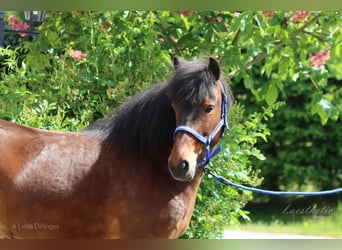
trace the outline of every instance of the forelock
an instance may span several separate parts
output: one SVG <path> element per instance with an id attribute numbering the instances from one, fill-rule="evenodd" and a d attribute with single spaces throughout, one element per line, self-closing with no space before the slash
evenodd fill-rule
<path id="1" fill-rule="evenodd" d="M 169 86 L 169 96 L 171 100 L 180 103 L 185 103 L 192 104 L 199 103 L 205 98 L 214 96 L 213 88 L 212 84 L 216 84 L 214 78 L 208 69 L 207 65 L 197 61 L 191 61 L 189 62 L 184 62 L 178 66 L 173 75 L 170 81 Z"/>

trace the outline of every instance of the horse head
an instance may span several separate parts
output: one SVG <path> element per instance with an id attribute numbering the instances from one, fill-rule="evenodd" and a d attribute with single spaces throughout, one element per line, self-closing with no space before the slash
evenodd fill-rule
<path id="1" fill-rule="evenodd" d="M 208 164 L 210 160 L 218 151 L 213 149 L 222 136 L 224 128 L 228 128 L 227 118 L 231 102 L 231 93 L 229 87 L 221 77 L 220 67 L 217 61 L 213 58 L 209 58 L 209 63 L 203 64 L 196 61 L 182 61 L 175 57 L 174 62 L 175 72 L 169 83 L 169 95 L 176 118 L 176 128 L 174 134 L 174 143 L 168 161 L 169 170 L 173 178 L 180 181 L 191 181 L 195 176 L 198 169 L 203 168 Z"/>

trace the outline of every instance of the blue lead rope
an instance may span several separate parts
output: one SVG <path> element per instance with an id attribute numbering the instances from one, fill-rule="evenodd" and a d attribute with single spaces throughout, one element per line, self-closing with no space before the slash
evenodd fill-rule
<path id="1" fill-rule="evenodd" d="M 215 156 L 220 152 L 222 148 L 221 145 L 216 148 L 213 152 L 213 153 L 210 152 L 210 144 L 208 144 L 209 146 L 206 146 L 206 155 L 199 163 L 198 161 L 197 167 L 202 168 L 200 167 L 204 167 L 210 163 L 211 159 Z"/>
<path id="2" fill-rule="evenodd" d="M 208 175 L 212 176 L 219 182 L 227 186 L 232 186 L 232 187 L 253 192 L 258 193 L 270 195 L 281 196 L 315 196 L 328 195 L 340 193 L 342 192 L 342 188 L 340 188 L 329 190 L 313 192 L 309 192 L 289 191 L 275 191 L 267 190 L 251 187 L 246 186 L 239 184 L 234 183 L 221 176 L 217 175 L 211 171 L 207 168 L 203 169 Z"/>

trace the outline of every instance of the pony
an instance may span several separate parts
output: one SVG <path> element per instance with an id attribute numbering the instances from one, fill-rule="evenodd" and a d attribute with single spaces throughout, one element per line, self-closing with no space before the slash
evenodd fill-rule
<path id="1" fill-rule="evenodd" d="M 115 109 L 113 113 L 78 132 L 59 132 L 43 130 L 0 120 L 0 236 L 6 238 L 179 238 L 188 227 L 195 205 L 196 195 L 204 173 L 204 167 L 214 155 L 214 146 L 218 143 L 227 124 L 227 116 L 232 105 L 233 96 L 229 86 L 221 76 L 220 66 L 216 60 L 210 57 L 208 62 L 196 60 L 186 61 L 175 58 L 173 75 L 167 80 L 154 85 L 150 89 L 135 96 Z"/>

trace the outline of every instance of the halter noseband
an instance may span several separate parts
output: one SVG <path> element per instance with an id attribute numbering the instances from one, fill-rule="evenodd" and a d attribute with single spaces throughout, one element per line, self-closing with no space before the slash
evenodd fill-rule
<path id="1" fill-rule="evenodd" d="M 203 136 L 194 129 L 188 126 L 182 125 L 177 127 L 174 132 L 174 138 L 176 135 L 176 133 L 182 131 L 190 134 L 193 136 L 202 143 L 204 144 L 205 150 L 205 154 L 202 159 L 197 163 L 197 167 L 205 167 L 208 163 L 209 165 L 210 160 L 221 151 L 222 147 L 218 146 L 211 154 L 211 147 L 210 145 L 213 139 L 220 130 L 221 130 L 221 138 L 223 137 L 223 133 L 225 128 L 229 129 L 228 122 L 228 112 L 227 107 L 228 99 L 223 87 L 222 88 L 222 84 L 220 84 L 222 96 L 221 113 L 221 119 L 216 126 L 212 132 L 206 137 Z"/>

